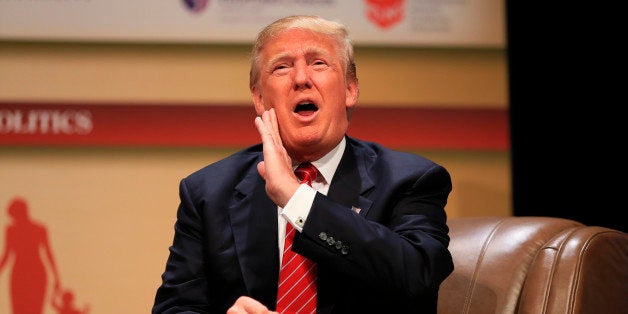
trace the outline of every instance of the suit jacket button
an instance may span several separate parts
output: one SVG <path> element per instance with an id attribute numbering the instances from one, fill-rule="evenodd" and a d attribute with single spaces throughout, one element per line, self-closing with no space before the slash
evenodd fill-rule
<path id="1" fill-rule="evenodd" d="M 335 240 L 334 238 L 330 236 L 331 237 L 328 237 L 326 241 L 329 246 L 330 244 L 330 246 L 335 244 Z"/>
<path id="2" fill-rule="evenodd" d="M 349 247 L 346 245 L 342 246 L 342 247 L 340 251 L 342 255 L 347 255 L 349 252 Z"/>
<path id="3" fill-rule="evenodd" d="M 321 241 L 326 241 L 327 239 L 327 234 L 324 232 L 320 232 L 319 235 L 319 239 L 323 240 Z"/>
<path id="4" fill-rule="evenodd" d="M 336 249 L 341 249 L 343 245 L 344 244 L 340 241 L 336 241 L 335 246 Z"/>

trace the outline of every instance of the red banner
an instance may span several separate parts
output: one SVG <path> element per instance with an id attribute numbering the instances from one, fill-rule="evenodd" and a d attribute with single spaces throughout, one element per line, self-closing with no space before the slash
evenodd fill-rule
<path id="1" fill-rule="evenodd" d="M 246 146 L 259 142 L 259 137 L 253 123 L 255 112 L 251 105 L 172 105 L 122 104 L 68 104 L 46 103 L 0 103 L 0 145 L 29 146 L 154 146 L 177 147 L 209 147 L 214 146 L 233 147 Z M 424 108 L 358 107 L 354 113 L 348 134 L 369 141 L 374 141 L 390 147 L 410 149 L 495 150 L 509 150 L 508 113 L 504 109 Z"/>

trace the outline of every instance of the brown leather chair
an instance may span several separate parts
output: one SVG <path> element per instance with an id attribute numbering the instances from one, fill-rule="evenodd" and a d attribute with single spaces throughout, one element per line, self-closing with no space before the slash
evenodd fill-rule
<path id="1" fill-rule="evenodd" d="M 455 270 L 441 285 L 439 296 L 438 314 L 480 313 L 628 313 L 628 234 L 612 229 L 594 226 L 586 226 L 573 220 L 547 217 L 475 217 L 449 219 L 451 237 L 450 248 L 454 260 Z"/>

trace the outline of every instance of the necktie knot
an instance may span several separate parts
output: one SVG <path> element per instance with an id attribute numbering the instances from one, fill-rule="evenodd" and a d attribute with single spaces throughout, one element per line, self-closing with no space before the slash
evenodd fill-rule
<path id="1" fill-rule="evenodd" d="M 316 167 L 310 163 L 308 162 L 304 162 L 299 165 L 295 170 L 295 174 L 299 180 L 300 183 L 307 183 L 310 187 L 312 182 L 316 179 L 318 171 Z"/>

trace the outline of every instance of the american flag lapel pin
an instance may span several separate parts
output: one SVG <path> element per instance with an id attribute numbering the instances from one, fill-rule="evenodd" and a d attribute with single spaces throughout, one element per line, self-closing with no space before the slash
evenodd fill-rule
<path id="1" fill-rule="evenodd" d="M 352 210 L 357 213 L 359 214 L 361 210 L 360 208 L 353 206 L 352 205 Z"/>

